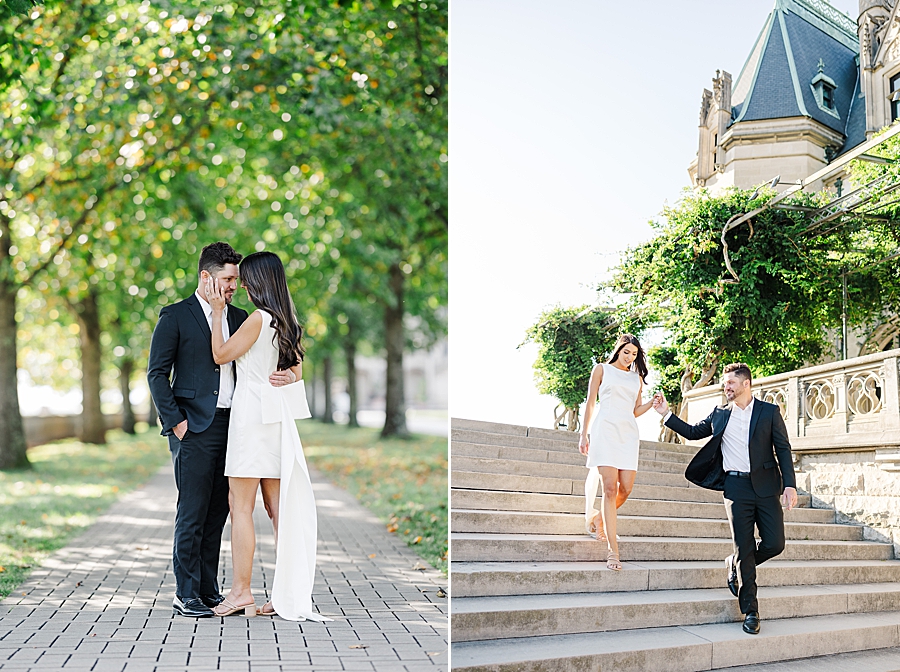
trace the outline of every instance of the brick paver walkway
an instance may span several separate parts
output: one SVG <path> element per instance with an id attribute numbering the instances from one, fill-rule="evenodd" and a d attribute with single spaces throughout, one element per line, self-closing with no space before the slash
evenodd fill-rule
<path id="1" fill-rule="evenodd" d="M 424 563 L 351 496 L 313 473 L 313 483 L 318 503 L 319 547 L 313 602 L 319 612 L 335 620 L 328 623 L 296 623 L 269 617 L 189 619 L 172 615 L 171 604 L 175 585 L 171 569 L 171 548 L 176 494 L 171 467 L 166 467 L 143 488 L 128 494 L 79 538 L 53 556 L 0 605 L 0 670 L 9 671 L 177 672 L 188 669 L 263 672 L 366 670 L 384 672 L 447 670 L 447 598 L 438 597 L 438 589 L 447 584 L 444 576 Z M 274 571 L 274 538 L 260 499 L 256 512 L 258 543 L 253 582 L 257 604 L 264 603 Z M 223 589 L 230 585 L 230 553 L 227 528 L 220 569 L 224 573 Z"/>

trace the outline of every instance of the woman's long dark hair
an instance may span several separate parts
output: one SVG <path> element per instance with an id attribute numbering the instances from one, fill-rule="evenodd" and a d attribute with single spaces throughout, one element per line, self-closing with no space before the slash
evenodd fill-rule
<path id="1" fill-rule="evenodd" d="M 616 361 L 622 348 L 627 344 L 634 345 L 638 350 L 637 356 L 631 366 L 631 370 L 636 371 L 640 376 L 645 384 L 648 373 L 648 368 L 644 351 L 637 338 L 630 334 L 622 334 L 619 338 L 607 363 L 611 364 Z"/>
<path id="2" fill-rule="evenodd" d="M 303 360 L 304 352 L 301 342 L 302 330 L 297 319 L 294 305 L 288 289 L 283 265 L 279 257 L 271 252 L 260 252 L 251 254 L 244 258 L 239 267 L 241 280 L 255 306 L 265 310 L 272 316 L 271 324 L 275 332 L 273 343 L 279 350 L 278 369 L 284 370 L 296 365 Z"/>

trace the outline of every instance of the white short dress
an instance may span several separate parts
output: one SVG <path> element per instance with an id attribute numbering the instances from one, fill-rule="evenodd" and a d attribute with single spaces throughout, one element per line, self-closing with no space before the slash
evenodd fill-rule
<path id="1" fill-rule="evenodd" d="M 639 433 L 634 410 L 641 388 L 640 375 L 632 371 L 624 371 L 610 364 L 603 363 L 603 377 L 589 432 L 590 441 L 586 467 L 591 468 L 599 466 L 608 466 L 623 470 L 638 470 Z"/>
<path id="2" fill-rule="evenodd" d="M 259 337 L 247 352 L 236 360 L 237 378 L 229 424 L 225 471 L 225 476 L 256 478 L 281 478 L 281 423 L 262 423 L 263 404 L 262 397 L 266 388 L 271 388 L 268 378 L 271 373 L 277 370 L 279 351 L 272 341 L 275 332 L 271 325 L 271 317 L 266 311 L 258 310 L 263 319 Z"/>
<path id="3" fill-rule="evenodd" d="M 227 477 L 280 478 L 279 522 L 275 573 L 271 590 L 271 602 L 276 613 L 286 620 L 301 621 L 305 620 L 330 621 L 314 611 L 311 598 L 316 563 L 317 529 L 316 503 L 295 420 L 310 417 L 303 381 L 277 388 L 268 383 L 268 376 L 278 368 L 278 350 L 273 341 L 275 332 L 271 325 L 271 317 L 265 310 L 258 310 L 263 319 L 258 339 L 246 353 L 236 360 L 237 380 L 229 426 L 225 473 Z"/>

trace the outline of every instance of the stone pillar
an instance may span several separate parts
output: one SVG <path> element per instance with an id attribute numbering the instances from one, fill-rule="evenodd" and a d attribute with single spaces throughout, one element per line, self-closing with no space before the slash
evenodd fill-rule
<path id="1" fill-rule="evenodd" d="M 787 414 L 786 423 L 788 434 L 791 439 L 801 436 L 800 415 L 802 412 L 802 398 L 800 392 L 800 381 L 799 377 L 792 377 L 788 379 L 787 390 Z"/>
<path id="2" fill-rule="evenodd" d="M 881 412 L 884 431 L 895 431 L 900 429 L 900 376 L 898 376 L 898 357 L 885 358 L 883 363 L 882 384 L 882 405 Z"/>
<path id="3" fill-rule="evenodd" d="M 832 430 L 836 436 L 843 436 L 847 434 L 849 412 L 847 403 L 846 382 L 846 376 L 842 371 L 833 376 L 832 380 L 835 396 L 835 411 L 832 417 Z"/>

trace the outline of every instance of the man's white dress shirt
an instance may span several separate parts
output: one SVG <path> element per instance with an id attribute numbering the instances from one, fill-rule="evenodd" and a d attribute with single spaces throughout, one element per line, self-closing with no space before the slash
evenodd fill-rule
<path id="1" fill-rule="evenodd" d="M 749 443 L 750 422 L 755 398 L 751 397 L 750 403 L 742 410 L 735 403 L 731 404 L 732 408 L 729 420 L 723 434 L 721 446 L 723 457 L 723 471 L 732 471 L 750 472 Z M 663 422 L 667 421 L 673 412 L 669 411 L 665 416 Z"/>
<path id="2" fill-rule="evenodd" d="M 220 384 L 217 404 L 217 408 L 230 408 L 232 404 L 232 400 L 235 386 L 233 370 L 234 362 L 230 362 L 223 365 L 219 365 L 220 379 Z M 196 294 L 202 307 L 211 331 L 212 329 L 212 308 L 206 299 L 197 290 Z M 222 327 L 222 331 L 225 341 L 229 340 L 230 335 L 227 317 L 228 307 L 227 303 L 223 312 Z"/>

